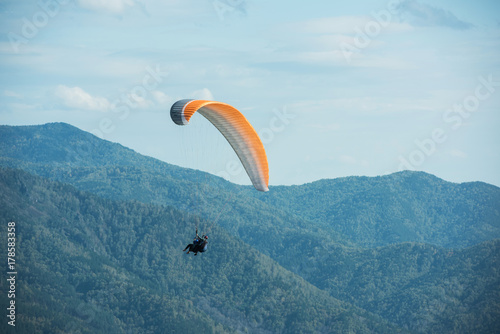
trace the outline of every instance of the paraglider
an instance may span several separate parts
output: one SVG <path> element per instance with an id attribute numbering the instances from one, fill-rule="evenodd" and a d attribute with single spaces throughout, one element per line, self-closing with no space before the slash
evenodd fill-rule
<path id="1" fill-rule="evenodd" d="M 192 244 L 188 244 L 183 251 L 189 250 L 186 254 L 189 254 L 190 252 L 194 252 L 195 257 L 199 251 L 201 253 L 206 251 L 208 246 L 208 236 L 206 235 L 201 236 L 203 237 L 199 237 L 197 228 L 196 231 L 196 235 L 194 239 Z"/>
<path id="2" fill-rule="evenodd" d="M 268 192 L 269 174 L 268 162 L 264 147 L 256 131 L 240 111 L 228 104 L 214 101 L 185 99 L 175 102 L 172 106 L 170 112 L 171 117 L 174 123 L 178 125 L 187 125 L 194 113 L 198 112 L 214 125 L 229 143 L 241 162 L 255 189 L 264 192 Z M 205 235 L 200 238 L 196 228 L 196 236 L 191 244 L 188 244 L 183 251 L 188 250 L 187 254 L 193 251 L 195 256 L 200 252 L 206 252 L 208 244 L 208 236 Z"/>

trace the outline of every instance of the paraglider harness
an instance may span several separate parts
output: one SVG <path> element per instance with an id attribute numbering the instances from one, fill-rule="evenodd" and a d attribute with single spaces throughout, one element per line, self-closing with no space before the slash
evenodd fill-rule
<path id="1" fill-rule="evenodd" d="M 191 251 L 195 253 L 196 256 L 199 251 L 201 253 L 206 251 L 208 246 L 208 236 L 204 235 L 201 238 L 198 234 L 198 230 L 196 228 L 196 236 L 193 240 L 193 243 L 187 246 L 184 250 L 184 251 L 189 248 L 187 255 Z"/>
<path id="2" fill-rule="evenodd" d="M 197 251 L 201 252 L 205 252 L 207 250 L 208 244 L 208 236 L 204 235 L 201 240 L 195 247 L 195 252 Z"/>

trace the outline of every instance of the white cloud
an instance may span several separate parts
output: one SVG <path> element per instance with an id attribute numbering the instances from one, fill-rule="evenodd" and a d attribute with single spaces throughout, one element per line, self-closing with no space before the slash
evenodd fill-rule
<path id="1" fill-rule="evenodd" d="M 13 91 L 9 90 L 4 90 L 3 95 L 8 97 L 21 98 L 22 96 L 22 95 Z"/>
<path id="2" fill-rule="evenodd" d="M 171 104 L 175 101 L 173 98 L 162 92 L 157 90 L 151 91 L 133 90 L 129 92 L 121 95 L 120 99 L 115 100 L 110 106 L 110 110 L 114 110 L 117 112 L 118 108 L 125 107 L 126 109 L 133 110 L 161 111 L 164 112 L 165 108 L 169 109 Z M 139 94 L 137 92 L 144 92 L 144 95 Z"/>
<path id="3" fill-rule="evenodd" d="M 363 54 L 365 49 L 381 49 L 388 41 L 380 36 L 390 33 L 402 33 L 414 30 L 409 24 L 400 22 L 396 14 L 392 14 L 386 9 L 387 16 L 382 16 L 383 20 L 378 15 L 366 16 L 345 16 L 318 18 L 284 25 L 281 29 L 293 32 L 291 39 L 285 42 L 292 46 L 284 48 L 287 58 L 293 61 L 318 65 L 331 66 L 345 65 L 397 69 L 406 68 L 407 64 L 403 61 L 398 59 L 387 59 L 387 55 L 383 55 L 380 59 L 373 59 L 373 56 L 366 60 Z"/>
<path id="4" fill-rule="evenodd" d="M 92 11 L 103 12 L 113 14 L 120 14 L 124 12 L 128 8 L 132 7 L 136 4 L 134 0 L 78 0 L 78 3 L 82 8 L 92 10 Z"/>
<path id="5" fill-rule="evenodd" d="M 60 85 L 55 89 L 54 94 L 64 106 L 74 109 L 87 110 L 92 110 L 106 112 L 110 107 L 110 102 L 106 98 L 100 97 L 94 97 L 89 94 L 79 87 L 69 87 L 62 85 Z"/>
<path id="6" fill-rule="evenodd" d="M 174 101 L 174 99 L 166 94 L 160 91 L 152 91 L 151 94 L 152 95 L 154 100 L 157 104 L 162 105 L 172 104 Z"/>
<path id="7" fill-rule="evenodd" d="M 209 89 L 205 88 L 191 92 L 190 97 L 194 99 L 207 100 L 214 100 L 214 99 L 213 95 Z"/>

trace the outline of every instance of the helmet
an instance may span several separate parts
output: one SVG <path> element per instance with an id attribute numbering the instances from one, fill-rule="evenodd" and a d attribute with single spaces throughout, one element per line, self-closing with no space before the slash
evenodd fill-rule
<path id="1" fill-rule="evenodd" d="M 208 236 L 205 235 L 204 238 L 207 239 L 208 239 Z"/>

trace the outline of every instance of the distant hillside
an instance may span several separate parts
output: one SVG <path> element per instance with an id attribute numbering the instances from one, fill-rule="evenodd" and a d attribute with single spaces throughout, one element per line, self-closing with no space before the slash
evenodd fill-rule
<path id="1" fill-rule="evenodd" d="M 348 239 L 334 231 L 327 232 L 317 227 L 311 228 L 312 223 L 289 213 L 279 208 L 269 206 L 260 200 L 248 195 L 254 193 L 261 196 L 267 196 L 248 187 L 235 185 L 220 178 L 204 173 L 171 165 L 152 158 L 142 156 L 117 144 L 107 142 L 64 123 L 55 123 L 41 126 L 16 127 L 0 126 L 0 165 L 22 169 L 34 174 L 73 185 L 81 190 L 88 191 L 106 198 L 125 200 L 137 200 L 141 202 L 174 206 L 180 210 L 204 217 L 212 222 L 203 227 L 209 227 L 215 221 L 233 234 L 244 239 L 265 253 L 282 252 L 282 244 L 274 242 L 276 236 L 281 235 L 292 226 L 295 234 L 304 238 L 311 238 L 315 241 L 323 241 L 349 243 Z M 29 155 L 33 147 L 44 147 L 36 153 L 41 156 L 54 157 L 54 162 Z M 86 150 L 83 159 L 72 158 L 81 151 L 80 147 L 96 147 Z M 200 179 L 207 183 L 200 185 Z M 104 154 L 111 159 L 103 158 Z"/>
<path id="2" fill-rule="evenodd" d="M 118 144 L 103 140 L 66 123 L 50 123 L 45 125 L 29 126 L 0 126 L 0 155 L 3 165 L 11 167 L 21 166 L 25 169 L 38 170 L 38 173 L 51 174 L 50 167 L 56 171 L 63 173 L 58 177 L 66 177 L 65 173 L 76 167 L 83 175 L 91 169 L 107 167 L 138 168 L 142 170 L 158 171 L 168 179 L 192 179 L 193 175 L 201 172 L 175 166 L 150 157 L 143 156 L 130 149 Z M 214 182 L 219 181 L 227 183 L 223 179 L 213 177 Z M 53 172 L 54 176 L 58 175 Z"/>
<path id="3" fill-rule="evenodd" d="M 420 333 L 490 333 L 500 326 L 500 250 L 500 240 L 489 242 L 466 250 L 452 251 L 421 244 L 403 244 L 368 250 L 342 247 L 327 248 L 318 244 L 302 250 L 308 262 L 296 258 L 295 270 L 312 284 L 307 283 L 219 228 L 212 229 L 209 252 L 196 258 L 182 254 L 181 250 L 192 236 L 189 226 L 189 217 L 174 209 L 131 202 L 116 202 L 80 192 L 71 187 L 14 170 L 0 169 L 0 221 L 16 221 L 18 251 L 16 257 L 20 265 L 16 299 L 23 312 L 19 314 L 17 333 L 25 333 L 78 330 L 84 333 L 123 332 L 157 333 L 164 330 L 189 332 L 193 323 L 207 331 L 217 333 L 248 331 L 253 333 L 352 332 L 390 333 L 410 331 Z M 1 280 L 0 289 L 6 291 L 6 280 Z M 5 321 L 0 329 L 7 333 Z M 7 256 L 3 247 L 0 256 Z"/>
<path id="4" fill-rule="evenodd" d="M 105 205 L 97 206 L 86 219 L 119 225 L 116 221 L 125 217 L 117 211 L 135 212 L 129 221 L 142 220 L 141 215 L 128 206 L 176 212 L 173 219 L 178 219 L 182 236 L 171 242 L 189 239 L 198 220 L 201 229 L 225 236 L 220 240 L 213 240 L 227 260 L 236 254 L 224 245 L 240 245 L 240 251 L 267 255 L 289 271 L 299 275 L 312 285 L 328 293 L 333 301 L 342 300 L 357 315 L 359 309 L 367 310 L 370 319 L 376 314 L 387 321 L 374 320 L 367 328 L 393 325 L 419 333 L 489 333 L 500 327 L 499 261 L 500 188 L 482 183 L 453 184 L 425 173 L 403 172 L 381 177 L 353 177 L 319 181 L 299 186 L 275 186 L 265 195 L 248 187 L 235 185 L 214 176 L 174 166 L 136 153 L 119 145 L 104 141 L 66 124 L 59 123 L 28 127 L 14 127 L 0 126 L 0 165 L 24 169 L 31 173 L 63 182 L 108 199 L 147 203 L 121 203 L 113 215 L 99 213 Z M 259 327 L 262 321 L 255 319 L 236 328 L 231 317 L 213 309 L 207 316 L 192 314 L 209 327 L 222 331 L 263 328 L 285 328 L 275 324 L 270 327 Z M 27 214 L 21 205 L 11 212 L 25 212 L 26 218 L 44 211 L 31 209 Z M 233 285 L 225 285 L 218 294 L 235 294 Z M 51 212 L 57 217 L 64 214 L 55 203 Z M 279 290 L 287 292 L 292 288 L 287 285 Z M 127 267 L 132 275 L 143 276 Z M 164 225 L 151 225 L 154 231 Z M 149 269 L 157 275 L 158 266 Z M 36 146 L 38 156 L 30 154 Z M 180 300 L 193 298 L 176 295 Z M 150 254 L 158 253 L 165 255 L 155 248 Z M 95 201 L 102 199 L 84 194 Z M 231 266 L 225 266 L 223 270 L 233 270 Z M 254 279 L 269 279 L 257 275 Z M 27 186 L 19 191 L 30 191 Z M 133 263 L 130 257 L 124 263 Z"/>
<path id="5" fill-rule="evenodd" d="M 446 247 L 457 248 L 468 247 L 491 239 L 500 238 L 500 188 L 480 182 L 457 184 L 444 181 L 432 175 L 421 172 L 404 171 L 390 175 L 378 177 L 352 177 L 329 180 L 323 180 L 300 186 L 282 187 L 273 187 L 273 191 L 260 200 L 270 205 L 283 208 L 301 218 L 313 221 L 323 228 L 335 230 L 348 237 L 354 243 L 364 247 L 381 246 L 401 242 L 423 242 Z"/>
<path id="6" fill-rule="evenodd" d="M 373 247 L 403 242 L 421 242 L 449 248 L 463 248 L 500 237 L 500 188 L 482 183 L 453 184 L 422 172 L 403 172 L 381 177 L 353 177 L 319 181 L 299 186 L 275 186 L 266 194 L 254 191 L 250 187 L 238 186 L 211 175 L 199 176 L 201 172 L 177 167 L 137 153 L 118 144 L 107 142 L 64 123 L 55 123 L 39 126 L 13 127 L 0 125 L 0 165 L 24 169 L 32 173 L 74 185 L 80 189 L 113 199 L 136 200 L 146 203 L 168 204 L 185 211 L 192 211 L 210 220 L 215 220 L 233 234 L 243 238 L 267 254 L 284 251 L 269 241 L 291 229 L 295 232 L 300 231 L 300 238 L 306 236 L 313 237 L 310 242 L 335 243 Z M 200 179 L 207 183 L 200 185 Z"/>
<path id="7" fill-rule="evenodd" d="M 275 262 L 218 228 L 213 229 L 209 252 L 196 256 L 182 254 L 182 249 L 192 237 L 192 231 L 186 227 L 188 217 L 175 209 L 132 202 L 120 202 L 103 199 L 77 190 L 70 186 L 57 183 L 16 170 L 0 169 L 0 220 L 4 222 L 12 221 L 16 223 L 16 244 L 17 276 L 16 295 L 17 315 L 15 333 L 47 333 L 68 332 L 91 333 L 181 333 L 201 332 L 218 333 L 305 333 L 361 332 L 388 333 L 401 331 L 379 317 L 335 299 L 279 266 Z M 3 320 L 0 327 L 2 333 L 10 333 L 12 328 Z M 0 291 L 7 291 L 7 282 L 4 278 L 0 283 Z M 7 306 L 6 294 L 2 293 L 1 306 L 5 310 Z M 0 256 L 7 258 L 6 247 L 1 247 Z M 2 235 L 6 234 L 7 224 L 1 224 Z"/>

